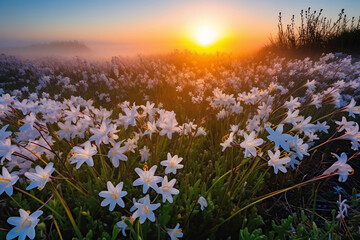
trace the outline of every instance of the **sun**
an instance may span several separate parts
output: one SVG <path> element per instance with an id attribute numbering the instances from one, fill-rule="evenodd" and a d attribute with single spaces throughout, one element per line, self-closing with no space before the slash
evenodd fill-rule
<path id="1" fill-rule="evenodd" d="M 213 27 L 209 25 L 204 25 L 200 26 L 196 29 L 195 34 L 196 40 L 198 44 L 204 47 L 206 47 L 212 44 L 217 40 L 218 34 L 217 30 Z"/>

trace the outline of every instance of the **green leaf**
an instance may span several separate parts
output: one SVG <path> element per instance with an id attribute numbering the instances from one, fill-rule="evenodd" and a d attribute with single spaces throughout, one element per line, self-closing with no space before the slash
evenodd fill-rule
<path id="1" fill-rule="evenodd" d="M 239 233 L 239 240 L 266 240 L 268 239 L 264 234 L 263 236 L 262 231 L 259 227 L 259 229 L 255 229 L 251 234 L 249 233 L 248 228 L 244 228 L 246 229 L 241 229 Z"/>
<path id="2" fill-rule="evenodd" d="M 112 238 L 110 239 L 115 240 L 116 240 L 117 237 L 120 232 L 120 229 L 116 226 L 118 225 L 114 225 L 113 227 L 112 234 Z"/>
<path id="3" fill-rule="evenodd" d="M 301 212 L 301 219 L 304 223 L 305 222 L 309 219 L 308 218 L 305 214 L 303 209 Z"/>
<path id="4" fill-rule="evenodd" d="M 88 233 L 86 235 L 87 240 L 88 239 L 92 239 L 93 235 L 93 231 L 90 229 Z"/>

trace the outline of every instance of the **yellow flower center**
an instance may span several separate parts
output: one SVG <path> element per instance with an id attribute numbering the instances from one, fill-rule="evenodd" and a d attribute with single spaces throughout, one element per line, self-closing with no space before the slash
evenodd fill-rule
<path id="1" fill-rule="evenodd" d="M 151 179 L 146 173 L 146 177 L 145 175 L 144 181 L 148 184 L 150 184 L 151 180 Z"/>
<path id="2" fill-rule="evenodd" d="M 163 186 L 162 188 L 162 192 L 164 192 L 168 189 L 172 189 L 171 188 L 170 186 Z"/>
<path id="3" fill-rule="evenodd" d="M 245 144 L 246 147 L 251 147 L 252 145 L 250 141 L 247 141 Z"/>
<path id="4" fill-rule="evenodd" d="M 143 205 L 142 208 L 142 213 L 147 214 L 149 214 L 149 209 L 147 205 Z"/>
<path id="5" fill-rule="evenodd" d="M 173 168 L 174 168 L 176 163 L 174 162 L 176 161 L 171 161 L 170 166 L 168 167 Z"/>
<path id="6" fill-rule="evenodd" d="M 116 194 L 112 193 L 111 192 L 111 196 L 113 196 L 113 199 L 116 200 L 118 199 L 118 196 Z"/>

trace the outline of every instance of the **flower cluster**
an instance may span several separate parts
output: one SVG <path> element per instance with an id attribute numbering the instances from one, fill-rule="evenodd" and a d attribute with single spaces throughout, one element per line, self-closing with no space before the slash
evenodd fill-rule
<path id="1" fill-rule="evenodd" d="M 0 196 L 13 198 L 14 190 L 41 204 L 33 214 L 20 208 L 20 217 L 9 217 L 7 222 L 14 226 L 7 235 L 7 239 L 35 238 L 35 226 L 41 221 L 45 222 L 43 211 L 54 219 L 54 227 L 58 228 L 56 217 L 63 220 L 56 208 L 62 207 L 77 234 L 82 235 L 75 222 L 88 214 L 87 209 L 93 203 L 97 203 L 99 213 L 109 212 L 124 236 L 135 233 L 134 228 L 153 225 L 172 239 L 182 238 L 184 234 L 180 227 L 184 222 L 187 228 L 193 216 L 199 219 L 208 215 L 214 206 L 222 206 L 226 203 L 234 204 L 232 211 L 238 209 L 246 195 L 246 187 L 249 176 L 256 171 L 273 173 L 269 176 L 290 174 L 325 144 L 340 144 L 341 148 L 333 150 L 335 159 L 325 158 L 314 171 L 320 179 L 337 175 L 338 182 L 346 182 L 354 170 L 351 165 L 360 147 L 359 114 L 360 62 L 351 62 L 351 57 L 339 58 L 333 54 L 327 54 L 316 60 L 287 60 L 283 58 L 265 59 L 263 63 L 241 63 L 222 61 L 204 68 L 184 63 L 180 67 L 171 60 L 160 59 L 156 61 L 145 58 L 139 61 L 114 58 L 110 63 L 52 59 L 48 62 L 22 60 L 0 54 L 0 78 L 10 79 L 0 83 Z M 91 204 L 84 204 L 77 200 L 70 203 L 75 209 L 70 209 L 64 198 L 84 194 Z M 338 219 L 344 220 L 349 207 L 340 197 Z M 215 198 L 214 189 L 221 191 L 221 202 L 213 204 Z M 165 215 L 178 209 L 177 216 L 169 220 Z M 217 219 L 230 219 L 219 210 Z M 218 186 L 227 181 L 223 190 Z M 73 217 L 75 211 L 79 212 L 77 219 Z"/>

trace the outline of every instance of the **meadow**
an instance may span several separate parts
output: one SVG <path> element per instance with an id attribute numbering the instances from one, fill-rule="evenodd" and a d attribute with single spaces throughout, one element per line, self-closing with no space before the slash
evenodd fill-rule
<path id="1" fill-rule="evenodd" d="M 269 54 L 260 58 L 239 59 L 227 54 L 204 55 L 177 51 L 163 56 L 125 58 L 117 57 L 107 60 L 92 61 L 79 58 L 63 59 L 49 57 L 33 60 L 26 60 L 5 55 L 0 55 L 0 153 L 2 170 L 0 176 L 0 238 L 71 239 L 344 239 L 359 239 L 359 152 L 360 140 L 359 123 L 360 61 L 350 55 L 329 53 L 317 58 L 287 58 Z"/>

